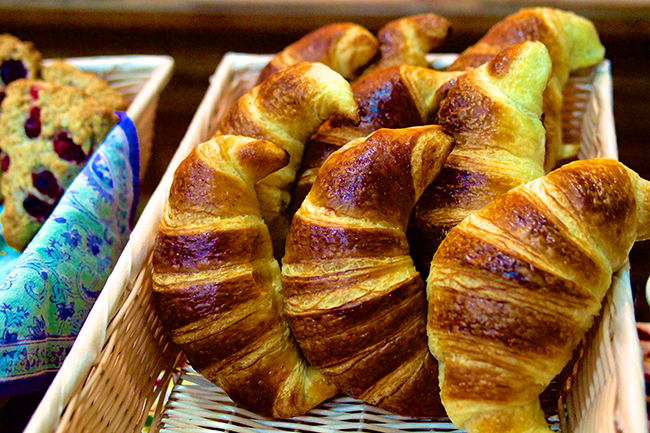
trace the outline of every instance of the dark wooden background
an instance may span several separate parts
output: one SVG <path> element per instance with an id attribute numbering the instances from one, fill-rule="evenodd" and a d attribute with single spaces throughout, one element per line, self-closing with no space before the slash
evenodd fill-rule
<path id="1" fill-rule="evenodd" d="M 330 22 L 354 21 L 374 31 L 391 19 L 414 13 L 435 12 L 448 17 L 453 23 L 452 33 L 438 52 L 459 52 L 480 38 L 486 30 L 500 18 L 515 11 L 526 3 L 459 0 L 446 0 L 413 2 L 400 0 L 375 0 L 359 3 L 306 0 L 302 2 L 293 0 L 259 0 L 245 3 L 233 1 L 207 0 L 196 2 L 162 0 L 147 2 L 134 0 L 89 2 L 73 0 L 56 2 L 0 2 L 0 30 L 30 41 L 48 58 L 104 55 L 161 54 L 173 56 L 176 64 L 173 77 L 160 97 L 154 139 L 154 155 L 143 183 L 143 200 L 147 200 L 160 179 L 207 89 L 210 77 L 227 51 L 258 53 L 275 53 L 308 32 Z M 551 2 L 554 6 L 571 9 L 593 20 L 599 31 L 612 67 L 614 110 L 620 160 L 650 180 L 650 152 L 648 141 L 650 134 L 650 6 L 642 3 L 577 1 Z M 636 301 L 637 321 L 650 321 L 650 311 L 645 300 L 645 285 L 650 273 L 650 241 L 637 243 L 630 255 L 632 287 Z M 41 393 L 22 399 L 12 399 L 0 413 L 0 431 L 21 431 Z"/>

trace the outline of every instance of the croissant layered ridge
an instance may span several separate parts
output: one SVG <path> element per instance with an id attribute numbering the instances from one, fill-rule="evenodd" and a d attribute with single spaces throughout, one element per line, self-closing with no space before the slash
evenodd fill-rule
<path id="1" fill-rule="evenodd" d="M 425 67 L 429 66 L 426 56 L 429 52 L 443 44 L 447 37 L 451 28 L 451 22 L 444 17 L 433 13 L 425 13 L 403 17 L 390 21 L 377 32 L 378 47 L 379 52 L 373 62 L 362 70 L 361 75 L 366 75 L 380 69 L 402 65 L 407 65 Z"/>
<path id="2" fill-rule="evenodd" d="M 562 162 L 576 157 L 579 150 L 579 143 L 563 143 L 562 123 L 563 90 L 567 83 L 570 73 L 582 68 L 594 66 L 604 59 L 605 49 L 600 40 L 597 30 L 591 21 L 575 13 L 546 7 L 522 9 L 498 22 L 475 44 L 463 51 L 449 68 L 451 70 L 470 70 L 490 60 L 501 51 L 513 45 L 526 41 L 539 41 L 548 48 L 553 65 L 550 79 L 544 93 L 544 125 L 547 131 L 546 140 L 545 171 L 550 171 Z"/>
<path id="3" fill-rule="evenodd" d="M 352 89 L 355 100 L 359 108 L 359 121 L 335 115 L 327 120 L 307 143 L 305 154 L 292 195 L 291 213 L 295 212 L 312 186 L 318 171 L 324 161 L 331 153 L 352 140 L 364 137 L 381 128 L 403 128 L 427 124 L 434 115 L 439 105 L 445 86 L 465 72 L 451 72 L 439 71 L 420 66 L 400 65 L 377 70 L 362 77 L 352 83 Z"/>
<path id="4" fill-rule="evenodd" d="M 650 184 L 615 159 L 594 159 L 570 163 L 540 178 L 509 191 L 463 221 L 451 231 L 434 256 L 427 284 L 429 348 L 441 364 L 441 397 L 449 416 L 456 426 L 471 433 L 550 431 L 540 408 L 539 395 L 568 363 L 576 346 L 599 313 L 602 301 L 612 282 L 612 274 L 624 264 L 635 241 L 647 239 L 650 234 Z"/>
<path id="5" fill-rule="evenodd" d="M 307 34 L 274 55 L 261 71 L 258 80 L 258 85 L 270 75 L 285 67 L 302 62 L 321 62 L 351 81 L 378 69 L 405 64 L 428 67 L 426 55 L 443 43 L 448 35 L 451 25 L 448 19 L 433 13 L 424 13 L 398 18 L 390 21 L 379 29 L 376 36 L 363 26 L 349 22 L 342 22 L 325 25 Z"/>
<path id="6" fill-rule="evenodd" d="M 319 372 L 307 364 L 290 332 L 282 313 L 281 273 L 278 262 L 274 259 L 269 232 L 262 218 L 255 190 L 255 183 L 289 163 L 289 154 L 271 142 L 238 136 L 221 135 L 199 145 L 177 166 L 155 243 L 153 257 L 153 302 L 164 327 L 186 355 L 194 368 L 212 382 L 223 388 L 232 400 L 245 408 L 264 415 L 280 418 L 300 415 L 336 393 L 337 389 Z"/>
<path id="7" fill-rule="evenodd" d="M 440 103 L 435 121 L 454 135 L 456 143 L 440 174 L 426 190 L 417 204 L 409 234 L 420 271 L 426 274 L 431 259 L 440 242 L 452 228 L 472 212 L 481 208 L 499 195 L 514 187 L 544 175 L 544 149 L 545 131 L 541 120 L 542 110 L 542 96 L 551 72 L 551 63 L 548 51 L 541 42 L 523 42 L 504 50 L 487 63 L 457 78 Z"/>
<path id="8" fill-rule="evenodd" d="M 308 360 L 342 390 L 355 397 L 395 413 L 413 416 L 442 417 L 444 411 L 439 399 L 437 363 L 428 350 L 426 338 L 426 305 L 423 282 L 413 265 L 405 232 L 410 212 L 421 193 L 437 174 L 453 145 L 453 137 L 437 125 L 400 129 L 380 129 L 369 136 L 352 141 L 335 152 L 325 161 L 310 192 L 293 219 L 288 236 L 282 270 L 282 282 L 285 298 L 285 313 L 293 333 Z"/>
<path id="9" fill-rule="evenodd" d="M 329 24 L 314 30 L 288 46 L 274 56 L 262 70 L 258 79 L 259 84 L 273 73 L 288 66 L 303 62 L 319 62 L 324 64 L 340 74 L 347 79 L 352 77 L 356 72 L 364 67 L 377 55 L 379 48 L 379 42 L 375 36 L 364 27 L 354 23 L 345 22 Z"/>
<path id="10" fill-rule="evenodd" d="M 290 190 L 294 182 L 303 157 L 304 148 L 307 141 L 330 116 L 337 114 L 344 118 L 358 119 L 358 108 L 353 96 L 350 84 L 339 74 L 323 64 L 317 63 L 302 62 L 281 69 L 242 96 L 220 122 L 214 136 L 228 134 L 267 140 L 278 145 L 289 153 L 290 161 L 286 166 L 266 177 L 255 185 L 263 218 L 268 226 L 273 240 L 276 257 L 282 257 L 284 242 L 289 224 L 288 208 L 291 196 Z"/>

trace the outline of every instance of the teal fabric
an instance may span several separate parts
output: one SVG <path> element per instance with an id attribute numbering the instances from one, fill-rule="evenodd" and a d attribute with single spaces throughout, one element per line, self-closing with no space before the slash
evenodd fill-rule
<path id="1" fill-rule="evenodd" d="M 37 391 L 47 387 L 62 364 L 91 308 L 127 242 L 133 226 L 140 192 L 139 161 L 139 150 L 136 130 L 131 120 L 123 113 L 118 113 L 120 119 L 67 190 L 52 214 L 22 254 L 18 254 L 2 242 L 0 253 L 0 359 L 0 397 Z"/>

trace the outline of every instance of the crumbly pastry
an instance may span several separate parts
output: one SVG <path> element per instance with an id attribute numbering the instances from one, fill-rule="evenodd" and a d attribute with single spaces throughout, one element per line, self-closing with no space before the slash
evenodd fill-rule
<path id="1" fill-rule="evenodd" d="M 96 100 L 83 91 L 74 87 L 37 80 L 20 79 L 7 86 L 7 93 L 0 116 L 0 144 L 5 154 L 2 160 L 3 173 L 0 185 L 5 201 L 4 210 L 0 216 L 5 242 L 14 249 L 22 251 L 47 218 L 67 187 L 117 120 L 112 108 Z"/>
<path id="2" fill-rule="evenodd" d="M 285 312 L 293 333 L 307 359 L 343 391 L 366 402 L 402 415 L 437 418 L 445 414 L 439 398 L 437 363 L 427 348 L 424 284 L 412 261 L 406 236 L 406 230 L 411 210 L 424 189 L 438 173 L 453 144 L 453 137 L 437 124 L 401 129 L 380 129 L 366 138 L 353 140 L 332 154 L 321 167 L 313 187 L 292 221 L 282 262 L 282 284 L 285 297 Z"/>
<path id="3" fill-rule="evenodd" d="M 604 58 L 605 48 L 601 43 L 596 29 L 591 21 L 574 13 L 552 8 L 526 8 L 499 21 L 474 45 L 463 51 L 448 70 L 470 70 L 486 62 L 507 47 L 526 41 L 538 41 L 543 43 L 549 51 L 553 65 L 551 77 L 544 93 L 544 125 L 547 131 L 546 142 L 545 171 L 548 172 L 566 160 L 573 159 L 578 155 L 579 143 L 564 143 L 562 135 L 562 120 L 563 90 L 571 73 L 579 69 L 595 65 Z"/>
<path id="4" fill-rule="evenodd" d="M 42 55 L 34 46 L 31 42 L 21 40 L 13 35 L 7 34 L 1 34 L 0 39 L 0 101 L 4 98 L 6 86 L 15 80 L 23 78 L 28 79 L 34 79 L 39 77 L 41 68 Z"/>
<path id="5" fill-rule="evenodd" d="M 123 111 L 128 107 L 128 103 L 125 98 L 124 95 L 111 86 L 108 82 L 93 72 L 84 71 L 69 63 L 63 60 L 55 60 L 43 65 L 41 75 L 43 80 L 80 88 L 99 101 L 101 101 L 116 110 Z"/>
<path id="6" fill-rule="evenodd" d="M 0 34 L 0 103 L 5 99 L 6 93 L 6 86 L 17 79 L 35 79 L 40 76 L 42 56 L 40 52 L 34 47 L 33 43 L 22 40 L 10 34 Z M 0 148 L 0 164 L 7 164 L 7 157 L 2 148 Z M 4 200 L 0 191 L 0 203 Z"/>
<path id="7" fill-rule="evenodd" d="M 282 290 L 280 286 L 280 268 L 273 256 L 272 244 L 268 229 L 262 219 L 254 185 L 257 181 L 289 163 L 289 154 L 279 147 L 267 141 L 238 136 L 220 135 L 196 147 L 176 170 L 154 248 L 153 265 L 153 301 L 165 327 L 184 351 L 193 366 L 207 378 L 223 388 L 233 400 L 247 409 L 269 416 L 282 418 L 300 415 L 339 391 L 320 372 L 306 363 L 290 332 L 282 313 Z"/>
<path id="8" fill-rule="evenodd" d="M 650 238 L 650 183 L 614 159 L 591 159 L 568 164 L 543 177 L 511 190 L 466 219 L 451 231 L 434 256 L 427 288 L 429 304 L 428 329 L 430 350 L 442 364 L 441 396 L 448 414 L 457 427 L 472 433 L 550 432 L 540 406 L 539 395 L 570 360 L 574 349 L 600 310 L 602 301 L 612 282 L 612 274 L 624 265 L 634 242 Z"/>

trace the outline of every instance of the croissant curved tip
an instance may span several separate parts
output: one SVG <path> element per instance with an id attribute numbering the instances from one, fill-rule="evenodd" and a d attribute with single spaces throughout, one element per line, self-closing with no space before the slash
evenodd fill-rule
<path id="1" fill-rule="evenodd" d="M 265 140 L 229 135 L 217 136 L 212 139 L 218 142 L 223 146 L 226 146 L 228 152 L 244 176 L 255 182 L 282 168 L 288 164 L 290 159 L 289 153 L 277 145 L 269 141 Z"/>
<path id="2" fill-rule="evenodd" d="M 552 69 L 552 62 L 547 48 L 543 43 L 535 41 L 527 41 L 512 46 L 501 51 L 489 62 L 476 70 L 478 74 L 483 68 L 489 79 L 499 90 L 503 94 L 519 104 L 520 108 L 533 112 L 541 110 L 541 102 L 542 94 L 550 78 Z"/>

